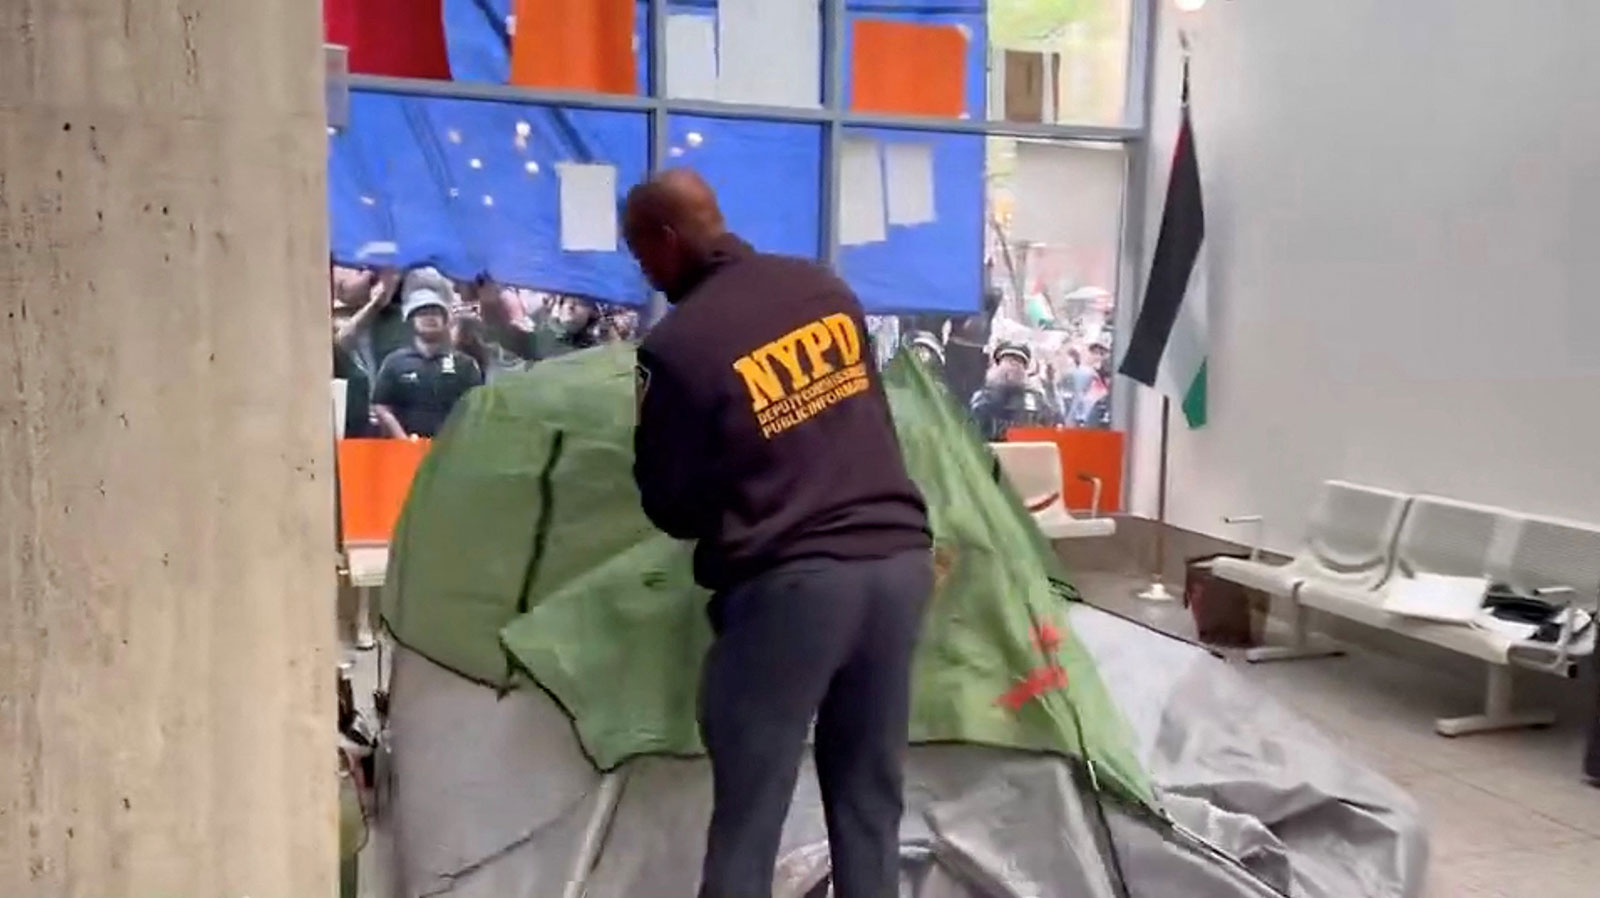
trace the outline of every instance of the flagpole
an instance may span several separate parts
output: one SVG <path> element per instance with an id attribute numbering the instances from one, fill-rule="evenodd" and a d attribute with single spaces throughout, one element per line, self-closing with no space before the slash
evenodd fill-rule
<path id="1" fill-rule="evenodd" d="M 1154 545 L 1154 557 L 1149 586 L 1136 594 L 1139 599 L 1155 602 L 1170 602 L 1176 599 L 1165 583 L 1169 470 L 1171 398 L 1163 391 L 1161 407 L 1156 530 Z M 1190 67 L 1192 47 L 1188 29 L 1180 29 L 1179 36 L 1182 54 L 1181 106 L 1186 116 L 1190 100 Z"/>
<path id="2" fill-rule="evenodd" d="M 1168 486 L 1168 473 L 1171 399 L 1163 393 L 1161 409 L 1155 551 L 1150 586 L 1137 594 L 1139 598 L 1150 601 L 1173 601 L 1175 597 L 1166 586 L 1164 577 L 1166 557 Z"/>

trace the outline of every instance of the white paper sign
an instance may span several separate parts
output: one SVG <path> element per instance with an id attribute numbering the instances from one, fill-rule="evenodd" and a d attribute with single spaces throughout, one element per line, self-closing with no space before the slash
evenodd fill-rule
<path id="1" fill-rule="evenodd" d="M 1019 141 L 1013 191 L 1016 201 L 1012 238 L 1020 241 L 1075 248 L 1115 248 L 1120 240 L 1126 157 L 1119 149 L 1079 147 Z"/>
<path id="2" fill-rule="evenodd" d="M 859 138 L 845 138 L 841 145 L 839 203 L 839 243 L 846 246 L 882 242 L 887 239 L 887 224 L 885 218 L 885 189 L 879 144 L 875 140 Z"/>
<path id="3" fill-rule="evenodd" d="M 718 7 L 718 98 L 727 102 L 813 108 L 820 106 L 821 82 L 821 30 L 818 0 L 720 0 Z"/>
<path id="4" fill-rule="evenodd" d="M 560 224 L 562 249 L 568 251 L 616 252 L 618 232 L 616 187 L 617 175 L 614 166 L 599 164 L 558 163 L 556 167 L 560 183 Z"/>
<path id="5" fill-rule="evenodd" d="M 1444 623 L 1468 624 L 1475 618 L 1482 607 L 1489 585 L 1487 578 L 1451 576 L 1427 573 L 1421 573 L 1413 578 L 1398 577 L 1387 587 L 1384 609 L 1390 613 Z"/>
<path id="6" fill-rule="evenodd" d="M 887 143 L 884 148 L 884 161 L 887 195 L 888 224 L 912 226 L 930 223 L 936 221 L 936 211 L 932 146 L 924 143 L 896 143 Z"/>
<path id="7" fill-rule="evenodd" d="M 707 16 L 688 14 L 675 14 L 667 16 L 665 40 L 666 91 L 668 96 L 677 99 L 716 100 L 717 93 L 716 20 Z"/>

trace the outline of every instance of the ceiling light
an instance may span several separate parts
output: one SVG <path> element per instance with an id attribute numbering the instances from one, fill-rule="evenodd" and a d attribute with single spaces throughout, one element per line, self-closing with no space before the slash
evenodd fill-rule
<path id="1" fill-rule="evenodd" d="M 1200 10 L 1205 4 L 1206 0 L 1174 0 L 1175 5 L 1180 11 L 1187 12 L 1195 12 Z"/>
<path id="2" fill-rule="evenodd" d="M 462 137 L 461 132 L 457 129 L 452 128 L 447 131 L 447 137 L 450 142 L 456 144 L 460 144 L 462 141 Z"/>
<path id="3" fill-rule="evenodd" d="M 494 204 L 494 199 L 491 195 L 485 194 L 482 198 L 483 205 L 487 207 L 492 207 Z"/>
<path id="4" fill-rule="evenodd" d="M 536 161 L 529 160 L 525 164 L 525 169 L 528 174 L 535 175 L 539 173 L 540 167 Z"/>
<path id="5" fill-rule="evenodd" d="M 529 122 L 525 121 L 517 121 L 515 128 L 516 134 L 520 137 L 525 138 L 531 134 L 531 126 Z"/>
<path id="6" fill-rule="evenodd" d="M 483 165 L 482 160 L 478 158 L 473 158 L 469 160 L 469 166 L 474 169 L 482 169 Z"/>

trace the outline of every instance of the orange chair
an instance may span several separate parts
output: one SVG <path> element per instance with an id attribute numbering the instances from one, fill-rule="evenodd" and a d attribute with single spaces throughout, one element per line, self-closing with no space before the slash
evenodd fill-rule
<path id="1" fill-rule="evenodd" d="M 1041 532 L 1050 540 L 1112 536 L 1116 531 L 1116 521 L 1099 515 L 1098 495 L 1093 499 L 1088 516 L 1073 515 L 1066 504 L 1060 446 L 1052 441 L 1009 441 L 990 445 L 1007 479 L 1023 501 Z M 1085 476 L 1087 480 L 1097 483 L 1096 479 Z"/>
<path id="2" fill-rule="evenodd" d="M 1095 507 L 1095 480 L 1100 484 L 1098 511 L 1103 514 L 1120 512 L 1123 489 L 1123 468 L 1125 436 L 1122 432 L 1093 429 L 1015 428 L 1007 432 L 1007 442 L 1051 442 L 1059 446 L 1065 506 L 1075 512 Z"/>
<path id="3" fill-rule="evenodd" d="M 337 445 L 337 457 L 340 541 L 350 582 L 357 587 L 381 586 L 387 566 L 388 547 L 415 474 L 430 445 L 427 440 L 357 439 L 340 439 Z"/>
<path id="4" fill-rule="evenodd" d="M 341 538 L 345 546 L 387 544 L 391 538 L 414 476 L 430 445 L 426 440 L 363 439 L 340 439 L 338 443 L 338 474 Z"/>
<path id="5" fill-rule="evenodd" d="M 416 472 L 430 445 L 427 440 L 341 439 L 337 443 L 337 467 L 338 521 L 343 564 L 342 574 L 357 594 L 355 647 L 365 650 L 377 645 L 372 629 L 372 591 L 385 583 L 390 542 Z"/>

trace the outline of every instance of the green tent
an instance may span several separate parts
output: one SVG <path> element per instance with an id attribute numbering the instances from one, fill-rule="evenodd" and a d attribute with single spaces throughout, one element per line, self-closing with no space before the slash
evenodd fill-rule
<path id="1" fill-rule="evenodd" d="M 633 353 L 615 345 L 556 359 L 473 392 L 456 412 L 419 470 L 396 533 L 382 611 L 397 641 L 462 676 L 506 690 L 542 687 L 571 715 L 584 752 L 603 770 L 644 754 L 691 755 L 702 753 L 694 713 L 700 659 L 711 638 L 703 609 L 709 597 L 691 581 L 690 547 L 654 530 L 642 513 L 631 477 Z M 995 483 L 993 460 L 970 426 L 909 354 L 902 354 L 884 375 L 909 468 L 931 505 L 939 579 L 916 662 L 912 736 L 914 742 L 961 742 L 1060 754 L 1086 761 L 1091 778 L 1133 806 L 1153 803 L 1150 779 L 1135 759 L 1125 727 L 1090 658 L 1067 628 L 1067 602 L 1077 599 L 1018 498 Z"/>

